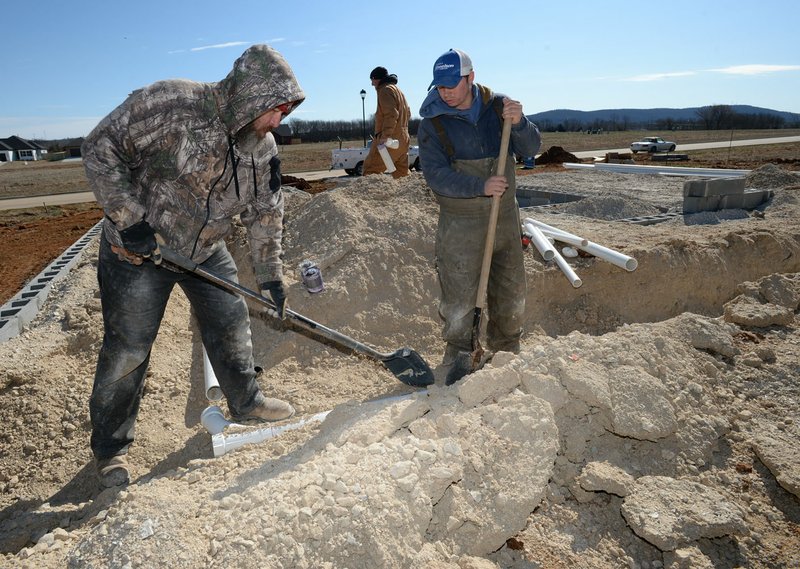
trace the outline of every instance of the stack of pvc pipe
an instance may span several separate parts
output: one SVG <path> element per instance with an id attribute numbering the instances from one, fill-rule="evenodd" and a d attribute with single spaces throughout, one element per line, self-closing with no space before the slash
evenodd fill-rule
<path id="1" fill-rule="evenodd" d="M 575 289 L 582 285 L 582 281 L 558 251 L 551 243 L 550 239 L 568 244 L 575 248 L 629 271 L 635 270 L 638 265 L 636 259 L 606 247 L 602 246 L 582 237 L 572 234 L 531 218 L 525 218 L 521 226 L 524 233 L 531 236 L 531 240 L 545 260 L 553 260 L 562 271 Z"/>

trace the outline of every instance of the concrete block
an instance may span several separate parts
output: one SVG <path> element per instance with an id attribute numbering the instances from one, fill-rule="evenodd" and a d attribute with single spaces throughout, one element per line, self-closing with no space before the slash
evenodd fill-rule
<path id="1" fill-rule="evenodd" d="M 744 203 L 743 205 L 744 209 L 754 209 L 770 199 L 773 195 L 772 190 L 760 190 L 750 189 L 744 191 Z"/>
<path id="2" fill-rule="evenodd" d="M 684 182 L 683 189 L 683 197 L 703 197 L 705 194 L 705 180 L 688 180 Z"/>
<path id="3" fill-rule="evenodd" d="M 714 178 L 705 180 L 706 183 L 705 196 L 719 195 L 742 194 L 745 189 L 745 177 L 728 177 L 726 178 Z"/>
<path id="4" fill-rule="evenodd" d="M 0 318 L 0 343 L 1 343 L 20 334 L 22 330 L 19 320 L 15 317 L 7 318 Z"/>
<path id="5" fill-rule="evenodd" d="M 733 194 L 721 196 L 720 205 L 720 209 L 742 209 L 744 206 L 744 193 L 740 194 Z"/>
<path id="6" fill-rule="evenodd" d="M 745 189 L 745 177 L 725 177 L 723 178 L 715 178 L 696 180 L 691 180 L 684 182 L 683 191 L 684 197 L 700 197 L 717 196 L 743 193 Z"/>
<path id="7" fill-rule="evenodd" d="M 696 213 L 704 211 L 717 211 L 720 207 L 720 196 L 698 197 L 688 196 L 690 197 L 684 197 L 683 204 L 683 214 Z"/>

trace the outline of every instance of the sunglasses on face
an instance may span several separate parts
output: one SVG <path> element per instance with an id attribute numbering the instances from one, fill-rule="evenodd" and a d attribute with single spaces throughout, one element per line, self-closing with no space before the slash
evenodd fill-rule
<path id="1" fill-rule="evenodd" d="M 289 114 L 293 107 L 293 103 L 285 103 L 275 107 L 276 110 L 280 111 L 282 116 L 281 118 L 283 118 Z"/>

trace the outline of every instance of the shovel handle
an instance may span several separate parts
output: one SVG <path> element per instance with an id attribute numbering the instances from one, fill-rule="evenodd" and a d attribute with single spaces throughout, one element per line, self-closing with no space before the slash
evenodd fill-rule
<path id="1" fill-rule="evenodd" d="M 337 347 L 346 349 L 382 361 L 391 358 L 395 354 L 386 354 L 379 352 L 373 348 L 344 335 L 287 308 L 285 311 L 288 324 L 301 330 L 320 336 Z M 189 272 L 197 275 L 229 291 L 240 295 L 272 310 L 276 310 L 275 304 L 269 299 L 237 283 L 204 268 L 196 262 L 162 245 L 161 253 L 164 260 Z"/>
<path id="2" fill-rule="evenodd" d="M 483 257 L 476 303 L 476 308 L 481 309 L 485 307 L 486 301 L 489 274 L 493 253 L 501 196 L 493 196 L 492 201 Z M 512 121 L 512 118 L 506 118 L 503 123 L 500 152 L 497 165 L 496 174 L 499 176 L 504 174 L 506 166 Z"/>

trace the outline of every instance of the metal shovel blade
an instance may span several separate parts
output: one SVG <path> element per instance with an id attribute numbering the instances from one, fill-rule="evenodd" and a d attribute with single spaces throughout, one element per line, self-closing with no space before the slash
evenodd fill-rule
<path id="1" fill-rule="evenodd" d="M 434 379 L 433 372 L 429 366 L 417 352 L 406 347 L 403 347 L 383 359 L 382 362 L 386 368 L 390 371 L 402 382 L 408 385 L 416 387 L 424 387 L 434 384 Z"/>

